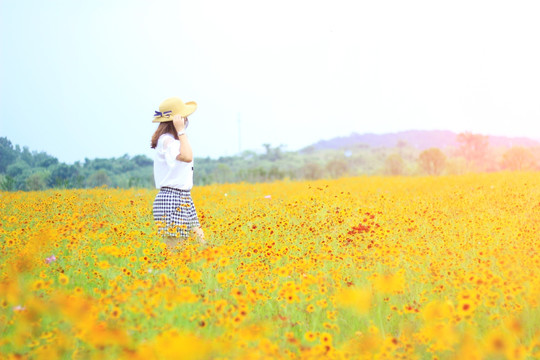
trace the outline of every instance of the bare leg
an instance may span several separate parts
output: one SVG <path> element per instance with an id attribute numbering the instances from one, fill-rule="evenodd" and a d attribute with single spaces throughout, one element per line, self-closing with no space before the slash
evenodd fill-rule
<path id="1" fill-rule="evenodd" d="M 203 245 L 207 245 L 207 241 L 205 239 L 204 233 L 202 229 L 199 227 L 193 227 L 191 231 L 191 235 L 196 239 L 197 239 L 199 243 Z"/>
<path id="2" fill-rule="evenodd" d="M 177 246 L 178 244 L 181 240 L 181 238 L 175 237 L 165 237 L 165 242 L 169 251 L 177 251 Z"/>

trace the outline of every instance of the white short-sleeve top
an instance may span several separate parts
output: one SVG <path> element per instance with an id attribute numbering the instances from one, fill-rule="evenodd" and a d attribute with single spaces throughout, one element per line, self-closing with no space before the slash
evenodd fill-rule
<path id="1" fill-rule="evenodd" d="M 169 134 L 164 134 L 159 137 L 155 150 L 156 150 L 154 158 L 154 175 L 155 185 L 157 189 L 164 187 L 169 187 L 184 190 L 190 190 L 193 186 L 193 161 L 188 163 L 177 160 L 175 159 L 180 152 L 180 141 L 175 139 L 173 135 Z"/>

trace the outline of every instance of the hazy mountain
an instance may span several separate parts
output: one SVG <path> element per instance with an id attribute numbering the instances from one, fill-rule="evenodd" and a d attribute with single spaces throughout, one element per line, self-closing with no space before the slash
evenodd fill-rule
<path id="1" fill-rule="evenodd" d="M 378 147 L 394 147 L 399 144 L 411 146 L 421 150 L 433 147 L 443 149 L 447 147 L 458 147 L 459 145 L 456 140 L 457 133 L 441 130 L 411 130 L 396 133 L 380 134 L 369 133 L 363 134 L 353 133 L 346 137 L 339 137 L 328 140 L 322 140 L 300 151 L 313 150 L 336 149 L 361 146 Z M 489 136 L 489 145 L 495 147 L 510 147 L 514 146 L 533 147 L 540 146 L 540 142 L 529 138 L 519 137 Z"/>

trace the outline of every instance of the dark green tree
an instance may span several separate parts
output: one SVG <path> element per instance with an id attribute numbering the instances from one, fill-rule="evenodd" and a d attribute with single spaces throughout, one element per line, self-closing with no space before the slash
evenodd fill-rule
<path id="1" fill-rule="evenodd" d="M 32 174 L 26 178 L 26 190 L 33 191 L 37 191 L 44 190 L 47 188 L 48 178 L 49 178 L 49 174 L 45 172 L 38 172 Z"/>
<path id="2" fill-rule="evenodd" d="M 142 167 L 153 166 L 153 160 L 144 155 L 139 155 L 135 156 L 131 159 L 138 167 Z"/>
<path id="3" fill-rule="evenodd" d="M 87 186 L 92 188 L 96 187 L 107 186 L 111 186 L 112 182 L 111 179 L 108 174 L 108 172 L 102 169 L 92 173 L 88 179 L 87 182 Z"/>
<path id="4" fill-rule="evenodd" d="M 16 189 L 16 184 L 15 179 L 7 175 L 3 177 L 0 182 L 0 189 L 4 191 L 15 191 Z"/>
<path id="5" fill-rule="evenodd" d="M 24 160 L 18 159 L 13 163 L 8 166 L 6 171 L 6 175 L 13 179 L 15 183 L 15 187 L 14 190 L 25 190 L 25 185 L 26 179 L 31 173 L 31 168 Z"/>
<path id="6" fill-rule="evenodd" d="M 0 173 L 5 173 L 8 166 L 12 163 L 18 158 L 18 154 L 13 147 L 12 143 L 5 137 L 0 137 Z"/>
<path id="7" fill-rule="evenodd" d="M 33 156 L 33 163 L 35 167 L 39 167 L 47 169 L 47 168 L 51 168 L 59 163 L 58 159 L 45 153 L 46 152 L 41 152 L 39 153 L 34 153 Z"/>
<path id="8" fill-rule="evenodd" d="M 49 180 L 49 186 L 53 187 L 66 188 L 70 188 L 75 187 L 75 184 L 79 182 L 79 172 L 76 167 L 61 163 L 53 168 Z"/>

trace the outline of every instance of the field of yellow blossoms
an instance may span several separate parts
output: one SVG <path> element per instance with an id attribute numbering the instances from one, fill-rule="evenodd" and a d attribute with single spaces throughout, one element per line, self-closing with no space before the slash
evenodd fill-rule
<path id="1" fill-rule="evenodd" d="M 53 190 L 27 193 L 0 193 L 0 358 L 72 359 L 392 359 L 539 359 L 540 353 L 540 173 L 475 174 L 447 177 L 364 177 L 306 182 L 280 182 L 268 184 L 236 184 L 195 187 L 192 193 L 209 246 L 188 240 L 176 253 L 170 253 L 156 234 L 150 207 L 158 190 L 136 189 Z"/>

